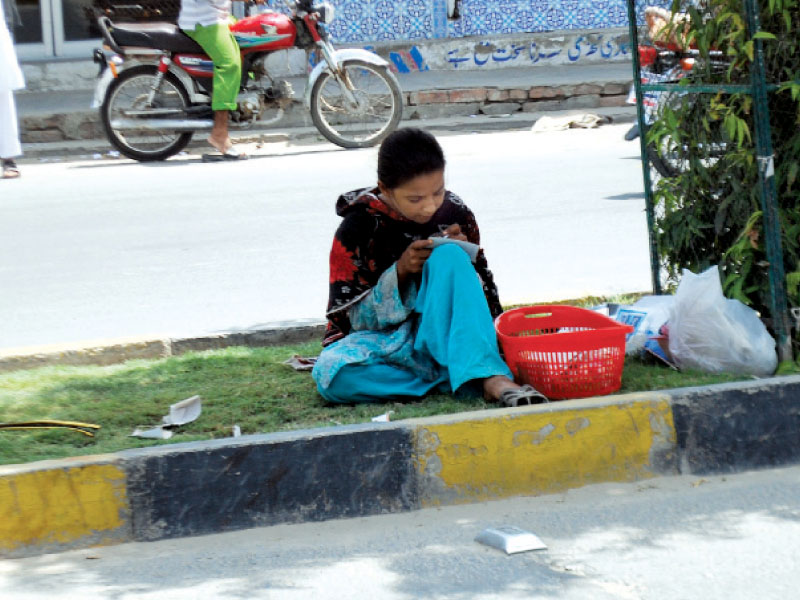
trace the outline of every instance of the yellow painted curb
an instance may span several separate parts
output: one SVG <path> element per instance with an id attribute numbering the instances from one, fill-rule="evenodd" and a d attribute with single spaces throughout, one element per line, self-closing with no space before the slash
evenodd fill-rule
<path id="1" fill-rule="evenodd" d="M 0 554 L 17 554 L 29 547 L 39 553 L 46 547 L 63 548 L 74 544 L 84 546 L 91 544 L 117 543 L 129 538 L 129 511 L 126 490 L 126 477 L 123 468 L 110 462 L 69 465 L 62 461 L 47 461 L 36 464 L 38 468 L 0 467 Z"/>
<path id="2" fill-rule="evenodd" d="M 420 423 L 415 429 L 414 441 L 421 486 L 421 501 L 423 506 L 461 502 L 471 502 L 524 494 L 546 494 L 593 483 L 631 481 L 658 475 L 675 455 L 676 437 L 669 397 L 650 395 L 645 399 L 616 402 L 570 404 L 562 409 L 556 403 L 519 412 L 505 411 L 500 416 L 470 418 L 448 423 Z"/>

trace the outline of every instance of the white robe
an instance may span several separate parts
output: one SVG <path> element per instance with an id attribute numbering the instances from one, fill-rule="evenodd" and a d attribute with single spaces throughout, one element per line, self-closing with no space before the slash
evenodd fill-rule
<path id="1" fill-rule="evenodd" d="M 3 4 L 3 0 L 0 0 L 0 92 L 21 89 L 25 84 L 22 72 L 19 66 L 10 33 L 5 22 Z"/>
<path id="2" fill-rule="evenodd" d="M 19 156 L 22 152 L 19 138 L 17 118 L 12 90 L 21 89 L 25 85 L 23 75 L 18 63 L 9 31 L 6 25 L 2 0 L 0 0 L 0 158 L 8 158 Z"/>

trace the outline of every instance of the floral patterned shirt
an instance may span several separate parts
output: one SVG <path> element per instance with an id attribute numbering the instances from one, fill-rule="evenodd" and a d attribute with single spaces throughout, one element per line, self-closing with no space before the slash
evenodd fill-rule
<path id="1" fill-rule="evenodd" d="M 396 323 L 384 323 L 372 317 L 365 319 L 363 315 L 373 313 L 377 305 L 372 293 L 382 275 L 394 265 L 411 242 L 438 234 L 451 225 L 459 224 L 468 241 L 480 245 L 480 234 L 474 215 L 458 196 L 447 190 L 442 205 L 427 224 L 419 224 L 407 219 L 383 202 L 376 187 L 347 192 L 337 199 L 336 211 L 343 219 L 335 234 L 330 255 L 330 284 L 328 308 L 326 315 L 329 320 L 323 342 L 326 346 L 348 335 L 352 330 L 395 327 Z M 494 318 L 502 312 L 497 290 L 482 249 L 475 262 L 475 269 L 481 280 L 491 314 Z M 367 311 L 358 307 L 365 300 L 371 308 Z"/>

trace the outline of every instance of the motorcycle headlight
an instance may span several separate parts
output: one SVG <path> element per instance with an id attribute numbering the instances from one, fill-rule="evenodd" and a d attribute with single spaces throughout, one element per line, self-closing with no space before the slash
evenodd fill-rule
<path id="1" fill-rule="evenodd" d="M 333 21 L 335 16 L 335 12 L 333 4 L 329 2 L 322 2 L 324 3 L 315 6 L 313 10 L 319 14 L 319 20 L 324 23 L 328 24 Z"/>

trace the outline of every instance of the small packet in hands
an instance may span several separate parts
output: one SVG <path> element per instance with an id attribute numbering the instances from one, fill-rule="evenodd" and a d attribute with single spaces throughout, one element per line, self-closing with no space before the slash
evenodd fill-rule
<path id="1" fill-rule="evenodd" d="M 479 246 L 470 242 L 455 239 L 446 237 L 431 237 L 430 239 L 432 243 L 432 248 L 435 248 L 444 244 L 455 244 L 462 248 L 468 255 L 473 264 L 476 260 L 479 249 Z"/>

